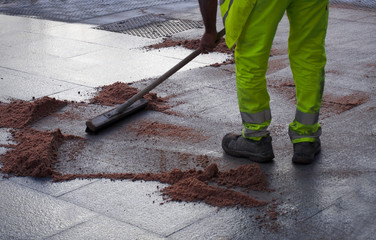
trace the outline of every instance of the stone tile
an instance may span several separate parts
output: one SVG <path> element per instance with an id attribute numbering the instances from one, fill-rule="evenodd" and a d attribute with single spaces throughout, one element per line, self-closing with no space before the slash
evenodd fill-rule
<path id="1" fill-rule="evenodd" d="M 206 239 L 215 240 L 220 239 L 226 240 L 235 239 L 239 240 L 260 239 L 320 239 L 320 237 L 325 240 L 325 227 L 314 225 L 302 226 L 297 224 L 294 214 L 290 212 L 285 215 L 277 214 L 277 219 L 272 221 L 263 215 L 269 216 L 268 206 L 260 208 L 252 208 L 246 209 L 240 208 L 222 209 L 208 217 L 201 220 L 169 236 L 170 239 L 188 239 Z M 306 234 L 302 235 L 296 234 L 304 231 L 301 229 L 307 229 Z"/>
<path id="2" fill-rule="evenodd" d="M 30 18 L 15 16 L 4 15 L 0 15 L 0 22 L 2 22 L 2 27 L 0 30 L 0 35 L 5 34 L 9 34 L 17 32 L 43 33 L 43 32 L 47 31 L 48 28 L 51 28 L 56 26 L 65 25 L 66 23 L 51 21 L 38 19 Z"/>
<path id="3" fill-rule="evenodd" d="M 70 59 L 66 59 L 54 56 L 41 53 L 35 53 L 28 49 L 17 49 L 17 47 L 11 49 L 15 50 L 13 54 L 9 51 L 5 53 L 5 57 L 0 59 L 0 66 L 2 67 L 40 77 L 51 78 L 52 82 L 56 80 L 64 81 L 70 83 L 77 83 L 83 85 L 82 83 L 85 82 L 90 83 L 90 79 L 86 79 L 88 78 L 80 72 L 84 69 L 92 66 Z"/>
<path id="4" fill-rule="evenodd" d="M 41 97 L 59 93 L 66 90 L 76 88 L 80 86 L 75 84 L 74 84 L 38 75 L 30 74 L 20 71 L 4 68 L 0 67 L 0 74 L 1 78 L 0 81 L 1 85 L 0 94 L 0 101 L 9 101 L 9 99 L 18 99 L 28 101 L 32 100 L 32 98 L 39 98 Z M 16 84 L 17 88 L 14 87 Z"/>
<path id="5" fill-rule="evenodd" d="M 47 38 L 49 38 L 47 36 L 35 33 L 28 32 L 22 31 L 15 31 L 13 32 L 8 32 L 1 34 L 0 46 L 2 47 L 6 46 L 11 47 L 19 45 L 26 43 L 24 42 L 30 43 Z"/>
<path id="6" fill-rule="evenodd" d="M 28 49 L 28 52 L 36 54 L 45 55 L 50 55 L 63 58 L 68 58 L 86 54 L 91 52 L 100 51 L 103 47 L 96 44 L 75 40 L 63 38 L 55 37 L 47 37 L 40 40 L 19 45 L 18 48 Z"/>
<path id="7" fill-rule="evenodd" d="M 100 240 L 105 239 L 115 239 L 132 240 L 136 239 L 143 240 L 159 240 L 166 239 L 154 234 L 153 234 L 144 230 L 126 223 L 117 220 L 102 216 L 98 217 L 82 224 L 77 225 L 72 228 L 45 239 L 51 240 L 80 239 L 89 239 L 93 240 L 96 239 Z"/>
<path id="8" fill-rule="evenodd" d="M 232 208 L 230 209 L 222 209 L 206 218 L 196 222 L 193 224 L 169 236 L 169 239 L 179 240 L 180 239 L 184 239 L 188 240 L 193 239 L 200 239 L 215 240 L 219 239 L 224 240 L 235 239 L 239 240 L 254 239 L 258 239 L 256 233 L 260 231 L 257 226 L 252 220 L 250 216 L 258 210 L 252 209 L 238 209 Z M 257 235 L 260 237 L 260 234 Z"/>
<path id="9" fill-rule="evenodd" d="M 98 86 L 111 84 L 116 81 L 127 82 L 127 83 L 149 78 L 156 78 L 162 75 L 179 62 L 182 60 L 178 59 L 165 57 L 139 50 L 131 50 L 105 49 L 105 50 L 97 52 L 76 57 L 71 59 L 82 64 L 87 66 L 89 65 L 92 67 L 83 69 L 80 73 L 82 77 L 74 82 L 90 86 Z M 199 62 L 191 62 L 181 69 L 180 71 L 201 67 L 207 65 Z"/>
<path id="10" fill-rule="evenodd" d="M 152 39 L 135 36 L 131 35 L 114 32 L 108 32 L 107 34 L 99 38 L 93 39 L 91 42 L 95 43 L 102 46 L 111 47 L 119 49 L 137 49 L 141 50 L 146 46 L 147 46 L 158 43 L 162 41 L 161 39 Z M 98 31 L 105 31 L 103 30 L 95 30 Z"/>
<path id="11" fill-rule="evenodd" d="M 57 99 L 62 100 L 63 100 L 79 102 L 89 102 L 89 101 L 94 95 L 97 91 L 95 88 L 83 86 L 77 86 L 77 87 L 52 94 L 52 95 L 49 96 Z"/>
<path id="12" fill-rule="evenodd" d="M 70 203 L 65 202 L 22 186 L 7 180 L 0 181 L 1 194 L 0 197 L 0 239 L 40 239 L 70 228 L 76 225 L 91 219 L 97 215 L 93 212 L 83 208 L 78 207 Z"/>
<path id="13" fill-rule="evenodd" d="M 371 239 L 375 231 L 376 225 L 375 221 L 369 221 L 376 216 L 376 211 L 374 207 L 375 201 L 374 191 L 375 183 L 373 183 L 373 186 L 367 186 L 368 190 L 366 191 L 372 191 L 372 201 L 369 199 L 365 199 L 363 194 L 359 193 L 362 189 L 348 194 L 338 199 L 331 205 L 317 214 L 300 222 L 299 225 L 306 226 L 305 229 L 309 226 L 316 226 L 324 230 L 331 238 L 338 239 Z M 359 238 L 359 236 L 367 236 L 371 238 Z M 297 232 L 297 235 L 304 236 Z M 362 185 L 366 185 L 364 182 Z"/>
<path id="14" fill-rule="evenodd" d="M 69 192 L 73 191 L 91 184 L 98 180 L 74 180 L 66 182 L 52 182 L 50 178 L 43 178 L 21 177 L 13 177 L 9 179 L 10 181 L 26 187 L 52 196 L 57 197 Z"/>
<path id="15" fill-rule="evenodd" d="M 149 52 L 156 55 L 171 58 L 183 59 L 193 52 L 183 47 L 171 47 L 169 48 L 164 48 L 160 49 L 152 50 Z M 199 63 L 201 63 L 205 65 L 210 65 L 216 63 L 221 63 L 227 59 L 232 57 L 230 55 L 221 53 L 214 53 L 216 52 L 211 53 L 198 55 L 192 62 Z"/>
<path id="16" fill-rule="evenodd" d="M 344 25 L 342 20 L 342 22 L 337 22 L 334 24 L 328 26 L 327 40 L 326 42 L 328 50 L 333 47 L 342 47 L 342 45 L 346 43 L 350 43 L 352 47 L 358 47 L 363 48 L 366 46 L 362 45 L 354 44 L 355 41 L 370 41 L 372 36 L 373 31 L 374 33 L 376 27 L 375 24 L 370 24 L 359 22 L 348 22 Z M 347 47 L 347 52 L 349 52 L 353 49 Z M 359 38 L 360 34 L 364 36 L 363 38 Z M 371 48 L 367 48 L 371 51 L 375 50 Z M 354 54 L 357 52 L 353 50 Z"/>
<path id="17" fill-rule="evenodd" d="M 66 24 L 49 29 L 49 31 L 44 33 L 46 35 L 50 36 L 76 40 L 88 42 L 93 41 L 95 41 L 95 39 L 101 38 L 109 34 L 109 32 L 105 31 L 101 31 L 94 29 L 93 30 L 93 25 L 85 24 L 73 23 L 71 24 Z"/>
<path id="18" fill-rule="evenodd" d="M 334 19 L 336 19 L 344 21 L 350 21 L 348 20 L 355 21 L 364 21 L 364 19 L 371 17 L 375 17 L 374 12 L 370 11 L 361 11 L 363 10 L 357 11 L 352 10 L 354 9 L 338 8 L 334 8 L 334 7 L 330 9 L 329 14 L 329 18 Z M 373 1 L 368 1 L 371 2 Z"/>
<path id="19" fill-rule="evenodd" d="M 216 208 L 201 204 L 185 203 L 169 202 L 163 204 L 163 199 L 157 190 L 167 185 L 155 182 L 145 182 L 117 181 L 113 182 L 106 180 L 102 180 L 88 186 L 66 194 L 60 197 L 60 198 L 86 208 L 94 210 L 107 216 L 153 232 L 161 235 L 166 236 L 185 227 L 215 211 Z"/>

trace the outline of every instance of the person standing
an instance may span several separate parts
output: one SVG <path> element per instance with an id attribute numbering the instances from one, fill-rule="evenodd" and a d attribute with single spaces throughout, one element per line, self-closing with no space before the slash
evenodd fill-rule
<path id="1" fill-rule="evenodd" d="M 227 154 L 237 157 L 245 157 L 256 162 L 269 162 L 273 160 L 274 156 L 272 145 L 272 139 L 268 130 L 272 118 L 269 104 L 270 98 L 267 89 L 266 74 L 270 52 L 277 27 L 286 11 L 290 25 L 290 29 L 288 41 L 288 54 L 291 68 L 296 88 L 296 97 L 297 101 L 295 117 L 289 126 L 289 134 L 294 150 L 292 160 L 295 163 L 307 164 L 312 163 L 321 149 L 320 137 L 322 128 L 318 122 L 324 86 L 326 57 L 325 50 L 325 40 L 328 22 L 328 0 L 220 0 L 219 3 L 222 17 L 226 32 L 225 41 L 230 50 L 235 47 L 235 60 L 238 103 L 243 125 L 242 134 L 231 133 L 224 135 L 222 142 L 222 147 Z M 200 44 L 200 48 L 204 53 L 211 51 L 215 46 L 217 32 L 216 28 L 217 0 L 198 0 L 205 28 Z"/>

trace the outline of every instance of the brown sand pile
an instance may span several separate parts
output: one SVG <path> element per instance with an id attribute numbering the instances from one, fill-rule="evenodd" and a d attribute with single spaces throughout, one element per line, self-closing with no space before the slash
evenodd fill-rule
<path id="1" fill-rule="evenodd" d="M 99 104 L 108 106 L 112 106 L 116 104 L 121 104 L 139 92 L 139 90 L 125 83 L 120 82 L 116 82 L 110 85 L 100 87 L 100 90 L 95 97 L 90 100 L 90 103 L 95 104 Z M 164 98 L 158 97 L 156 93 L 150 92 L 143 97 L 149 101 L 147 108 L 148 109 L 167 113 L 171 113 L 167 110 L 172 107 L 166 103 L 168 98 Z"/>
<path id="2" fill-rule="evenodd" d="M 61 174 L 53 170 L 58 155 L 57 153 L 60 146 L 64 140 L 75 139 L 83 139 L 79 137 L 71 135 L 63 135 L 59 129 L 49 132 L 36 130 L 29 128 L 25 128 L 20 131 L 14 131 L 12 134 L 15 142 L 17 142 L 17 145 L 12 145 L 13 149 L 2 156 L 1 156 L 0 160 L 4 165 L 1 169 L 2 172 L 19 176 L 46 177 L 51 177 L 55 175 Z"/>
<path id="3" fill-rule="evenodd" d="M 191 128 L 170 124 L 155 122 L 141 121 L 136 125 L 132 125 L 130 128 L 131 131 L 135 131 L 139 135 L 156 136 L 174 138 L 181 139 L 186 141 L 195 142 L 200 142 L 209 138 L 205 136 L 199 132 Z"/>
<path id="4" fill-rule="evenodd" d="M 1 161 L 4 165 L 1 170 L 2 172 L 19 176 L 46 177 L 50 177 L 54 174 L 53 167 L 57 157 L 57 151 L 64 139 L 64 137 L 59 130 L 51 132 L 44 132 L 31 129 L 28 129 L 23 131 L 13 133 L 14 140 L 18 143 L 13 150 L 9 151 L 3 156 L 1 157 Z"/>
<path id="5" fill-rule="evenodd" d="M 137 93 L 138 93 L 138 89 L 130 86 L 127 84 L 120 82 L 116 82 L 110 85 L 99 87 L 100 90 L 96 96 L 94 98 L 90 99 L 90 103 L 95 104 L 99 104 L 108 106 L 112 106 L 116 104 L 120 104 L 124 102 L 126 100 L 130 98 Z"/>
<path id="6" fill-rule="evenodd" d="M 257 164 L 243 165 L 236 169 L 225 172 L 220 172 L 216 164 L 211 164 L 204 171 L 191 169 L 186 171 L 175 169 L 169 172 L 156 174 L 157 173 L 142 173 L 138 174 L 130 173 L 98 174 L 71 174 L 54 176 L 54 181 L 65 181 L 80 178 L 90 179 L 95 178 L 105 178 L 113 180 L 121 180 L 126 179 L 152 181 L 158 181 L 162 183 L 167 183 L 172 185 L 161 190 L 162 194 L 166 196 L 166 200 L 177 201 L 185 201 L 190 202 L 203 201 L 211 205 L 220 207 L 231 206 L 237 206 L 252 207 L 265 205 L 269 202 L 260 201 L 242 192 L 233 190 L 226 187 L 237 187 L 246 192 L 250 190 L 265 191 L 269 191 L 268 184 L 264 175 Z"/>
<path id="7" fill-rule="evenodd" d="M 9 104 L 0 104 L 0 127 L 17 128 L 22 128 L 54 112 L 59 110 L 63 107 L 67 105 L 67 101 L 62 101 L 47 97 L 42 98 L 34 101 L 35 102 L 17 101 L 12 102 Z"/>

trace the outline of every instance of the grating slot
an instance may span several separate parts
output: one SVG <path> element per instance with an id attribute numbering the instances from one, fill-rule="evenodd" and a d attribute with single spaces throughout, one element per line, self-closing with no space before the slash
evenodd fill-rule
<path id="1" fill-rule="evenodd" d="M 171 36 L 176 33 L 196 28 L 201 28 L 203 25 L 201 21 L 193 21 L 189 20 L 173 19 L 163 16 L 151 14 L 109 24 L 103 25 L 96 27 L 96 29 L 116 32 L 142 37 L 155 39 L 156 38 Z"/>

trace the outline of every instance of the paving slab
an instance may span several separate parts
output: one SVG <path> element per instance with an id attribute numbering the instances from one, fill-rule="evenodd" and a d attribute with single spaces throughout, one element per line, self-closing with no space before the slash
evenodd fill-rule
<path id="1" fill-rule="evenodd" d="M 160 195 L 159 190 L 167 185 L 156 182 L 142 182 L 138 181 L 134 182 L 126 180 L 112 182 L 108 180 L 100 180 L 84 188 L 79 189 L 63 195 L 59 198 L 100 213 L 104 215 L 130 224 L 163 236 L 167 236 L 203 218 L 216 211 L 216 208 L 204 204 L 184 203 L 179 203 L 175 202 L 165 203 Z"/>
<path id="2" fill-rule="evenodd" d="M 58 197 L 62 195 L 75 190 L 86 186 L 93 183 L 98 180 L 74 180 L 70 182 L 56 183 L 58 182 L 52 182 L 50 178 L 42 178 L 38 179 L 30 177 L 19 177 L 15 178 L 10 178 L 9 181 L 13 182 L 26 187 L 37 191 L 38 192 L 44 193 L 54 197 Z"/>
<path id="3" fill-rule="evenodd" d="M 6 34 L 12 34 L 16 32 L 29 32 L 40 33 L 44 32 L 48 29 L 53 27 L 62 25 L 66 25 L 67 23 L 58 22 L 45 20 L 35 19 L 16 16 L 0 15 L 0 20 L 2 23 L 2 27 L 0 30 L 0 34 L 2 37 L 6 37 Z M 4 44 L 3 41 L 2 44 Z"/>
<path id="4" fill-rule="evenodd" d="M 46 96 L 49 96 L 74 89 L 81 88 L 83 91 L 82 86 L 75 84 L 36 75 L 32 75 L 29 73 L 23 72 L 18 70 L 0 67 L 2 72 L 0 74 L 1 78 L 0 80 L 2 87 L 0 90 L 0 101 L 4 102 L 8 102 L 13 99 L 23 100 L 28 101 Z M 15 85 L 19 86 L 19 88 L 14 88 Z M 69 98 L 65 98 L 66 100 L 70 100 Z"/>
<path id="5" fill-rule="evenodd" d="M 79 239 L 88 239 L 97 240 L 108 239 L 139 240 L 160 240 L 167 239 L 151 233 L 126 223 L 102 216 L 83 223 L 72 228 L 45 239 L 52 240 Z"/>
<path id="6" fill-rule="evenodd" d="M 0 238 L 5 239 L 39 239 L 47 237 L 60 231 L 65 230 L 73 226 L 91 219 L 97 215 L 96 213 L 52 197 L 48 195 L 36 192 L 7 180 L 4 180 L 0 182 L 1 191 L 0 200 Z"/>

